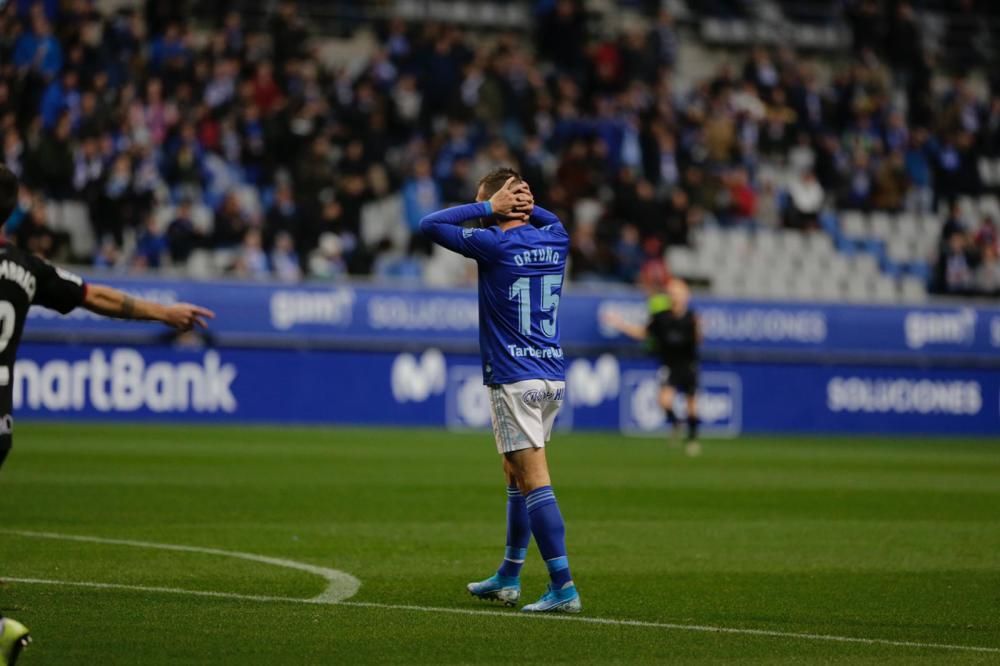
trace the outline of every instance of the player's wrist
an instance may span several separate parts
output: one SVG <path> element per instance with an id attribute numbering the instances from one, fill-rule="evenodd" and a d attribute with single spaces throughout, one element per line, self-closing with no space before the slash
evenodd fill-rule
<path id="1" fill-rule="evenodd" d="M 484 206 L 486 216 L 490 216 L 494 215 L 492 203 L 490 200 L 485 200 L 487 201 L 482 202 Z"/>

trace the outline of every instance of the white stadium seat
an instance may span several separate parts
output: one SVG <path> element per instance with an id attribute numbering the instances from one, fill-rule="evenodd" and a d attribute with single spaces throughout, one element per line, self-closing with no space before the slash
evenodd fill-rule
<path id="1" fill-rule="evenodd" d="M 925 301 L 927 297 L 926 286 L 922 280 L 916 277 L 904 277 L 899 284 L 899 297 L 904 301 L 910 303 L 919 303 Z"/>
<path id="2" fill-rule="evenodd" d="M 863 213 L 856 211 L 846 211 L 840 215 L 841 229 L 845 236 L 853 238 L 859 238 L 867 236 L 869 233 L 867 222 Z"/>
<path id="3" fill-rule="evenodd" d="M 875 237 L 881 239 L 887 239 L 891 237 L 893 232 L 893 218 L 885 212 L 874 212 L 869 217 L 870 234 Z"/>

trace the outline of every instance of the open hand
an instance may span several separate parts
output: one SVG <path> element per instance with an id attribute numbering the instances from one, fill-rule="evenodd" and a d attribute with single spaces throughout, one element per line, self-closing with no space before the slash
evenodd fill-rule
<path id="1" fill-rule="evenodd" d="M 626 325 L 626 321 L 618 312 L 612 311 L 606 311 L 600 315 L 601 323 L 605 326 L 617 330 L 621 330 L 622 327 Z"/>
<path id="2" fill-rule="evenodd" d="M 186 303 L 178 303 L 166 307 L 162 319 L 163 323 L 176 329 L 183 331 L 187 331 L 197 326 L 201 328 L 207 328 L 207 320 L 215 317 L 214 312 L 205 308 L 199 306 Z"/>

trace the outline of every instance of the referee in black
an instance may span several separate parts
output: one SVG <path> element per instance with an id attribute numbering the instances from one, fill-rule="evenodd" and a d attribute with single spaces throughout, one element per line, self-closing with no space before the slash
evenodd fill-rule
<path id="1" fill-rule="evenodd" d="M 638 341 L 648 341 L 661 364 L 660 375 L 661 386 L 659 400 L 676 438 L 680 436 L 680 421 L 673 408 L 677 392 L 683 393 L 686 397 L 687 436 L 685 446 L 686 453 L 692 457 L 702 453 L 698 438 L 697 394 L 699 367 L 699 347 L 702 339 L 698 316 L 689 308 L 690 292 L 686 284 L 681 280 L 674 278 L 668 282 L 665 293 L 656 294 L 650 298 L 650 319 L 646 326 L 631 324 L 615 313 L 609 314 L 605 319 L 605 324 Z"/>

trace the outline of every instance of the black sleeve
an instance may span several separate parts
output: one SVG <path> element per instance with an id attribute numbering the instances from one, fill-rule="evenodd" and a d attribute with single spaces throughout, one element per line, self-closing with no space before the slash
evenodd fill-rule
<path id="1" fill-rule="evenodd" d="M 647 336 L 652 339 L 657 339 L 659 330 L 659 320 L 662 313 L 659 312 L 650 316 L 647 326 Z"/>
<path id="2" fill-rule="evenodd" d="M 86 285 L 81 277 L 50 264 L 46 261 L 32 255 L 29 259 L 29 266 L 37 281 L 33 304 L 42 306 L 56 311 L 62 314 L 66 314 L 82 304 L 86 294 Z"/>

